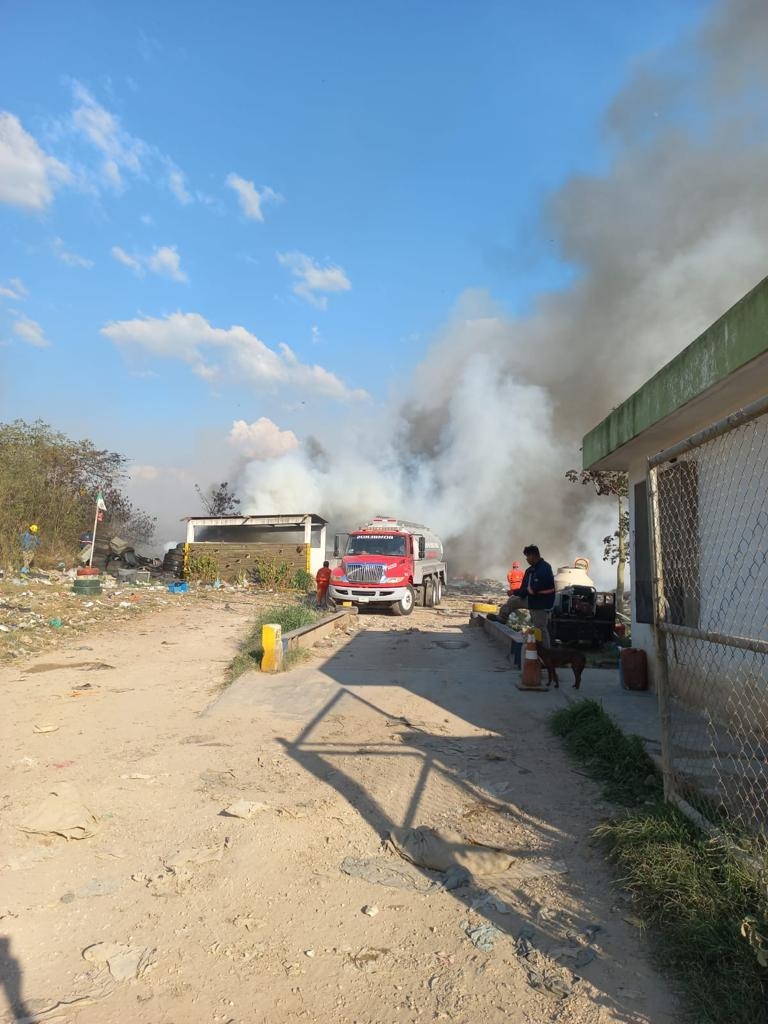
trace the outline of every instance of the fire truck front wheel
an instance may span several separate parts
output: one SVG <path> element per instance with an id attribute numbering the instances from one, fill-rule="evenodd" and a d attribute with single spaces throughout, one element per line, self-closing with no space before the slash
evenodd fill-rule
<path id="1" fill-rule="evenodd" d="M 405 616 L 410 615 L 413 610 L 415 602 L 415 594 L 412 586 L 409 585 L 400 600 L 392 606 L 394 613 L 399 616 Z"/>

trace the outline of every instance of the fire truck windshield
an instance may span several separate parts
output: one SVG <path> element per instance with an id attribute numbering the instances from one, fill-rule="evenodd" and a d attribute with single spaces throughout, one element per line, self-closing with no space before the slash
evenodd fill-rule
<path id="1" fill-rule="evenodd" d="M 366 554 L 371 555 L 404 556 L 406 552 L 406 540 L 404 536 L 388 535 L 383 534 L 365 535 L 349 536 L 346 555 L 361 555 Z"/>

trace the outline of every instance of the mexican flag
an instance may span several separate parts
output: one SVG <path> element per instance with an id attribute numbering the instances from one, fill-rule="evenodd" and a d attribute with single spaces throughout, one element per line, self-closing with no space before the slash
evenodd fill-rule
<path id="1" fill-rule="evenodd" d="M 106 511 L 107 509 L 103 496 L 100 491 L 97 496 L 96 503 L 97 510 L 102 511 Z"/>

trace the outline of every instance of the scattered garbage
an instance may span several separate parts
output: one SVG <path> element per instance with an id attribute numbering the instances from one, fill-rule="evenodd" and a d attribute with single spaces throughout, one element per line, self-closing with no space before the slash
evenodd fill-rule
<path id="1" fill-rule="evenodd" d="M 47 796 L 33 813 L 18 826 L 24 832 L 52 836 L 60 836 L 66 839 L 84 839 L 95 835 L 97 818 L 82 801 L 75 787 L 69 783 L 61 783 Z"/>
<path id="2" fill-rule="evenodd" d="M 482 896 L 471 903 L 470 908 L 472 911 L 483 910 L 494 910 L 501 914 L 509 914 L 511 911 L 509 905 L 504 901 L 492 893 L 487 893 Z"/>
<path id="3" fill-rule="evenodd" d="M 59 725 L 53 725 L 35 724 L 33 727 L 33 732 L 37 734 L 45 734 L 54 732 L 59 730 Z"/>
<path id="4" fill-rule="evenodd" d="M 55 617 L 48 619 L 48 624 L 56 629 L 60 629 L 62 626 L 62 620 L 58 617 Z"/>
<path id="5" fill-rule="evenodd" d="M 304 951 L 304 955 L 309 958 L 314 958 L 316 954 L 314 949 L 308 949 Z"/>
<path id="6" fill-rule="evenodd" d="M 513 862 L 512 856 L 505 851 L 477 844 L 469 843 L 459 834 L 448 830 L 436 830 L 423 826 L 417 828 L 391 829 L 388 838 L 390 844 L 399 855 L 417 866 L 444 872 L 460 866 L 473 875 L 498 874 L 507 871 Z"/>
<path id="7" fill-rule="evenodd" d="M 226 807 L 221 813 L 222 816 L 234 817 L 244 819 L 250 819 L 260 812 L 264 811 L 269 809 L 269 805 L 263 802 L 241 799 Z"/>
<path id="8" fill-rule="evenodd" d="M 445 873 L 432 872 L 428 874 L 407 863 L 395 862 L 386 857 L 360 858 L 346 857 L 340 865 L 342 872 L 348 875 L 361 878 L 369 882 L 392 888 L 426 894 L 455 890 L 469 881 L 468 874 L 462 870 Z"/>
<path id="9" fill-rule="evenodd" d="M 371 918 L 375 917 L 380 912 L 378 906 L 374 905 L 366 905 L 362 907 L 362 913 L 367 916 Z"/>
<path id="10" fill-rule="evenodd" d="M 491 952 L 499 939 L 503 937 L 501 932 L 494 926 L 488 923 L 473 927 L 468 922 L 464 922 L 463 927 L 467 936 L 475 947 L 485 952 Z"/>
<path id="11" fill-rule="evenodd" d="M 84 949 L 82 954 L 83 958 L 89 962 L 100 964 L 106 964 L 112 977 L 119 982 L 138 978 L 155 962 L 153 958 L 157 950 L 147 947 L 130 946 L 126 944 L 100 942 Z"/>
<path id="12" fill-rule="evenodd" d="M 546 876 L 567 873 L 567 868 L 564 863 L 544 859 L 538 860 L 514 857 L 507 851 L 468 841 L 460 835 L 450 830 L 435 830 L 424 826 L 408 829 L 391 829 L 388 835 L 388 845 L 403 858 L 420 867 L 447 873 L 463 872 L 465 882 L 468 876 L 480 877 L 501 874 L 523 881 Z"/>
<path id="13" fill-rule="evenodd" d="M 177 594 L 184 594 L 188 592 L 189 586 L 187 582 L 176 582 L 168 584 L 168 593 Z"/>
<path id="14" fill-rule="evenodd" d="M 222 843 L 209 847 L 191 847 L 183 849 L 164 861 L 166 867 L 172 871 L 176 871 L 188 864 L 197 865 L 217 861 L 221 861 L 224 853 L 232 843 L 227 836 Z"/>
<path id="15" fill-rule="evenodd" d="M 569 980 L 565 969 L 556 964 L 537 949 L 533 941 L 534 932 L 532 928 L 525 927 L 519 934 L 515 947 L 518 958 L 522 961 L 527 973 L 528 981 L 532 988 L 549 993 L 559 999 L 566 999 L 574 994 L 574 983 L 578 982 L 578 977 L 572 974 Z"/>

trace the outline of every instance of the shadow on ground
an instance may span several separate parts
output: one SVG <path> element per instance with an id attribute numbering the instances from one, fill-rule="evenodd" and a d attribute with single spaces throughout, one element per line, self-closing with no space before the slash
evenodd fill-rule
<path id="1" fill-rule="evenodd" d="M 557 976 L 579 986 L 578 969 L 562 970 L 573 961 L 523 957 L 527 948 L 547 952 L 569 941 L 599 953 L 583 973 L 594 988 L 589 998 L 609 1008 L 618 1022 L 648 1020 L 631 1002 L 641 974 L 647 992 L 658 986 L 658 979 L 643 958 L 622 964 L 610 948 L 638 951 L 637 938 L 621 918 L 611 914 L 610 876 L 589 842 L 589 830 L 599 817 L 597 787 L 567 761 L 558 742 L 548 732 L 545 719 L 568 698 L 560 694 L 523 694 L 513 685 L 517 678 L 502 654 L 480 630 L 451 620 L 447 630 L 366 628 L 315 670 L 302 670 L 297 691 L 310 692 L 314 711 L 295 739 L 279 739 L 288 755 L 302 768 L 333 789 L 354 808 L 383 839 L 392 828 L 448 825 L 470 840 L 483 843 L 506 833 L 518 841 L 503 847 L 519 861 L 529 863 L 534 872 L 543 864 L 556 872 L 561 864 L 567 868 L 568 907 L 547 906 L 547 887 L 508 883 L 497 877 L 452 890 L 451 896 L 510 936 L 535 988 L 558 988 Z M 377 765 L 397 763 L 401 785 L 394 801 L 377 792 Z M 362 723 L 352 742 L 339 721 L 351 716 Z M 407 696 L 420 698 L 420 717 L 402 711 Z M 502 913 L 484 898 L 502 895 L 510 912 Z M 673 1019 L 664 1013 L 654 1018 L 654 1024 Z"/>

